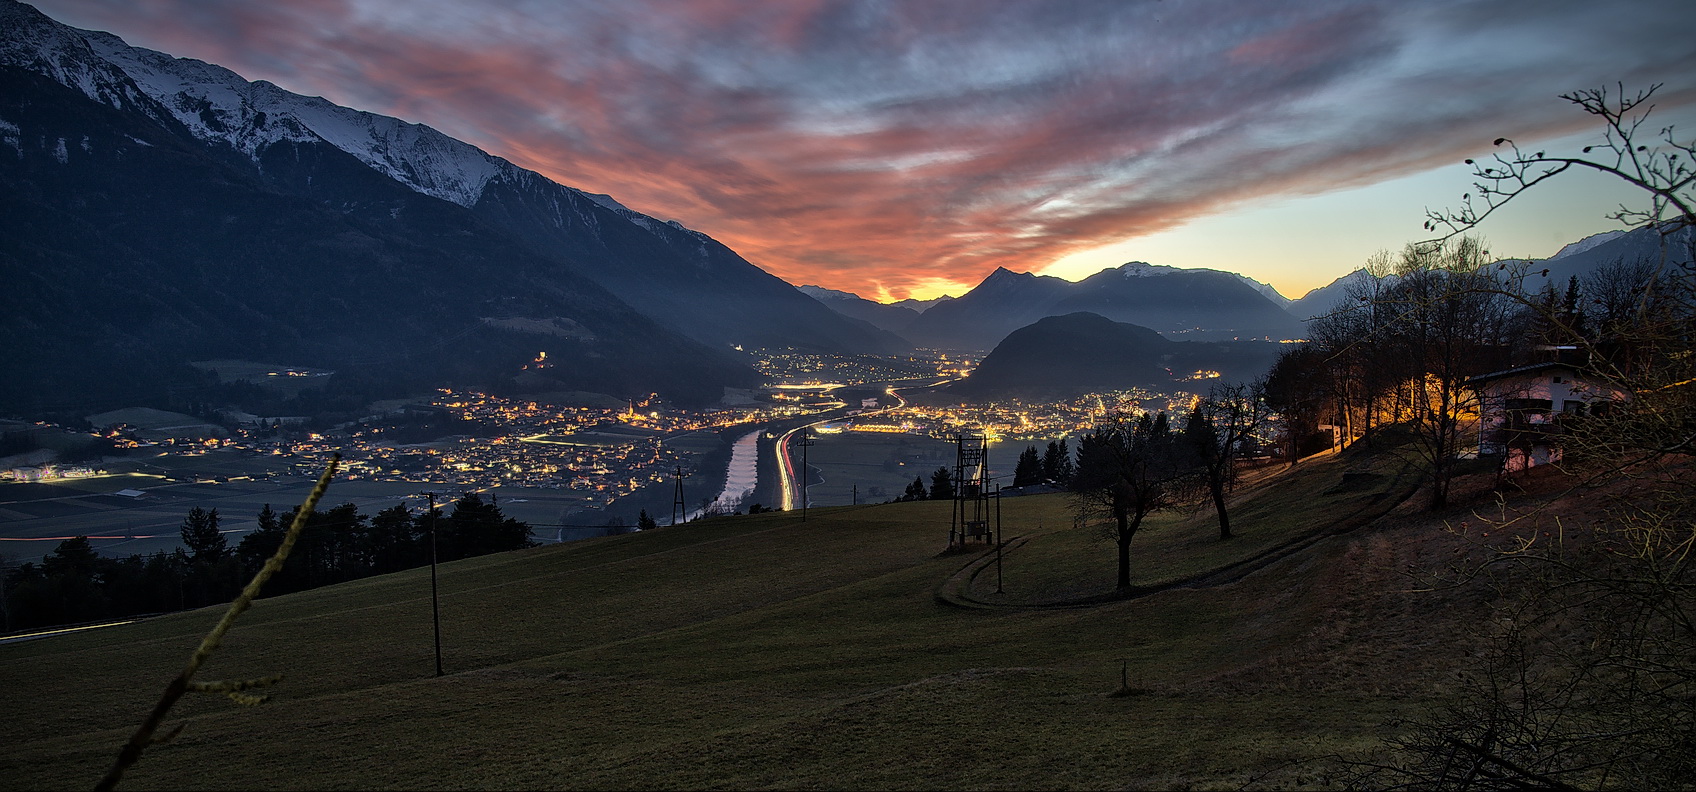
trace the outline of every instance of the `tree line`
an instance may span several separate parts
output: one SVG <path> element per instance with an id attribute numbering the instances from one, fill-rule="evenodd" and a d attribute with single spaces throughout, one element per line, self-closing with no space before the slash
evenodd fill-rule
<path id="1" fill-rule="evenodd" d="M 258 515 L 258 527 L 231 547 L 216 509 L 192 508 L 179 528 L 183 546 L 174 551 L 114 558 L 100 556 L 85 535 L 63 541 L 38 564 L 27 561 L 6 575 L 2 589 L 6 631 L 196 608 L 229 601 L 279 547 L 299 508 L 278 514 L 267 504 Z M 264 595 L 282 594 L 427 565 L 433 557 L 445 561 L 534 546 L 530 525 L 504 516 L 496 504 L 470 492 L 452 503 L 452 512 L 438 516 L 400 504 L 367 516 L 350 503 L 310 513 L 288 562 L 266 585 Z"/>
<path id="2" fill-rule="evenodd" d="M 1427 212 L 1427 228 L 1444 234 L 1444 245 L 1409 249 L 1394 264 L 1390 279 L 1317 325 L 1313 345 L 1274 379 L 1300 421 L 1325 412 L 1367 441 L 1386 420 L 1410 424 L 1429 475 L 1433 507 L 1442 507 L 1458 437 L 1443 408 L 1466 412 L 1469 393 L 1452 385 L 1471 368 L 1521 365 L 1552 353 L 1568 355 L 1580 380 L 1611 395 L 1604 408 L 1553 418 L 1569 497 L 1589 508 L 1565 514 L 1531 501 L 1477 517 L 1502 543 L 1478 543 L 1466 562 L 1436 561 L 1424 572 L 1432 586 L 1482 590 L 1497 612 L 1477 625 L 1490 643 L 1464 660 L 1454 695 L 1400 724 L 1377 752 L 1346 762 L 1336 783 L 1356 789 L 1648 789 L 1688 787 L 1696 767 L 1696 563 L 1696 294 L 1696 140 L 1674 138 L 1674 127 L 1646 125 L 1658 85 L 1632 95 L 1622 87 L 1575 91 L 1562 96 L 1603 125 L 1601 141 L 1568 155 L 1522 149 L 1509 138 L 1497 138 L 1495 155 L 1468 161 L 1475 180 L 1459 208 Z M 1590 276 L 1525 292 L 1514 288 L 1514 266 L 1476 267 L 1462 235 L 1529 189 L 1569 171 L 1607 174 L 1640 190 L 1647 208 L 1621 207 L 1609 215 L 1658 243 L 1641 261 L 1620 260 Z M 1414 266 L 1446 258 L 1443 267 Z M 1537 531 L 1547 519 L 1560 529 Z"/>
<path id="3" fill-rule="evenodd" d="M 1238 480 L 1240 459 L 1259 451 L 1260 434 L 1270 416 L 1262 387 L 1257 384 L 1216 385 L 1207 395 L 1198 397 L 1178 428 L 1166 412 L 1105 415 L 1089 433 L 1080 437 L 1074 470 L 1067 487 L 1074 493 L 1074 508 L 1081 522 L 1098 524 L 1100 536 L 1114 543 L 1117 561 L 1116 588 L 1122 592 L 1130 588 L 1130 546 L 1144 519 L 1153 513 L 1186 504 L 1209 504 L 1214 508 L 1221 541 L 1233 538 L 1226 496 Z"/>

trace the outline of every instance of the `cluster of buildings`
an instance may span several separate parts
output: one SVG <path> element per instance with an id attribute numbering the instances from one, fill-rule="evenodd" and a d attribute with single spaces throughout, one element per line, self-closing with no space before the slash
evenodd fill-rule
<path id="1" fill-rule="evenodd" d="M 804 352 L 789 348 L 755 350 L 755 368 L 770 382 L 778 385 L 833 384 L 848 386 L 922 379 L 966 376 L 976 365 L 977 357 L 926 349 L 918 349 L 907 355 L 837 355 Z"/>
<path id="2" fill-rule="evenodd" d="M 936 406 L 910 405 L 850 419 L 842 427 L 844 431 L 879 433 L 911 433 L 947 440 L 963 433 L 985 437 L 992 441 L 1044 441 L 1058 437 L 1088 432 L 1102 416 L 1110 413 L 1165 410 L 1171 412 L 1187 409 L 1194 396 L 1186 393 L 1165 394 L 1139 389 L 1084 395 L 1066 401 L 1030 402 L 1015 400 L 973 404 Z"/>
<path id="3" fill-rule="evenodd" d="M 434 411 L 450 425 L 458 421 L 478 429 L 421 443 L 398 443 L 388 439 L 381 419 L 367 421 L 364 428 L 329 436 L 315 434 L 280 444 L 272 451 L 300 457 L 303 469 L 314 469 L 333 451 L 342 454 L 347 477 L 454 484 L 466 487 L 508 485 L 581 490 L 593 500 L 607 504 L 645 485 L 670 478 L 677 466 L 690 467 L 689 459 L 665 441 L 682 435 L 768 419 L 777 409 L 727 409 L 704 412 L 680 410 L 664 406 L 655 395 L 628 402 L 624 408 L 553 405 L 474 392 L 444 390 L 428 405 L 410 405 L 404 411 Z"/>

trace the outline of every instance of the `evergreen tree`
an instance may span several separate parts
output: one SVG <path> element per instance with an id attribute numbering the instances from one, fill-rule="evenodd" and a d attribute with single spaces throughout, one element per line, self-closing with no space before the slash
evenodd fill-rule
<path id="1" fill-rule="evenodd" d="M 195 563 L 205 566 L 213 564 L 221 560 L 229 554 L 228 542 L 219 529 L 220 518 L 216 508 L 208 511 L 197 506 L 190 510 L 180 529 L 181 541 L 189 550 Z"/>
<path id="2" fill-rule="evenodd" d="M 1580 305 L 1581 297 L 1580 285 L 1577 275 L 1571 275 L 1569 279 L 1568 286 L 1562 301 L 1562 318 L 1568 323 L 1569 337 L 1561 340 L 1567 342 L 1588 336 L 1584 314 Z"/>
<path id="3" fill-rule="evenodd" d="M 1051 440 L 1042 459 L 1042 478 L 1057 486 L 1068 487 L 1074 474 L 1074 467 L 1067 439 L 1063 438 L 1056 442 Z"/>
<path id="4" fill-rule="evenodd" d="M 1033 445 L 1026 448 L 1020 455 L 1016 464 L 1014 476 L 1013 486 L 1020 487 L 1032 485 L 1040 483 L 1043 478 L 1043 466 L 1036 447 Z"/>
<path id="5" fill-rule="evenodd" d="M 107 616 L 107 600 L 99 584 L 100 558 L 86 537 L 79 535 L 61 542 L 53 553 L 44 557 L 39 587 L 21 597 L 36 612 L 39 624 L 62 624 L 93 620 Z"/>
<path id="6" fill-rule="evenodd" d="M 382 511 L 373 517 L 365 536 L 366 546 L 365 550 L 372 574 L 384 574 L 421 565 L 428 562 L 427 536 L 423 535 L 427 529 L 418 526 L 408 507 L 403 503 Z"/>
<path id="7" fill-rule="evenodd" d="M 250 575 L 258 571 L 265 561 L 273 555 L 280 546 L 286 530 L 280 523 L 278 517 L 269 504 L 265 504 L 257 518 L 257 528 L 243 537 L 236 547 L 236 553 L 244 573 Z"/>
<path id="8" fill-rule="evenodd" d="M 639 512 L 637 527 L 640 531 L 652 530 L 658 527 L 656 521 L 644 509 Z M 757 513 L 754 509 L 759 508 L 760 504 L 753 504 L 749 510 L 750 514 Z"/>
<path id="9" fill-rule="evenodd" d="M 924 500 L 927 496 L 927 492 L 922 477 L 915 477 L 915 480 L 907 486 L 901 499 L 907 501 Z"/>
<path id="10" fill-rule="evenodd" d="M 99 557 L 86 536 L 78 535 L 60 542 L 52 553 L 43 558 L 43 569 L 49 575 L 71 575 L 83 577 L 92 577 L 96 572 Z"/>
<path id="11" fill-rule="evenodd" d="M 935 500 L 954 499 L 955 493 L 954 483 L 948 467 L 944 466 L 938 468 L 932 475 L 932 482 L 929 492 L 929 498 Z"/>
<path id="12" fill-rule="evenodd" d="M 451 548 L 448 558 L 462 558 L 534 546 L 531 528 L 526 524 L 503 516 L 497 505 L 483 501 L 478 493 L 468 493 L 454 503 L 454 512 L 443 522 L 442 529 L 449 540 L 445 544 Z"/>

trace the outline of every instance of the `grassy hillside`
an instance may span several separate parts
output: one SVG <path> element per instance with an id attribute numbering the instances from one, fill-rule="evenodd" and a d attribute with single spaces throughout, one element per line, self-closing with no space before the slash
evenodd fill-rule
<path id="1" fill-rule="evenodd" d="M 199 676 L 205 680 L 287 674 L 269 703 L 252 710 L 206 695 L 184 699 L 171 719 L 188 725 L 173 743 L 151 749 L 125 780 L 124 788 L 1068 788 L 1289 786 L 1312 778 L 1317 766 L 1294 761 L 1367 747 L 1386 733 L 1385 720 L 1414 711 L 1443 694 L 1478 603 L 1411 592 L 1398 571 L 1447 540 L 1430 518 L 1405 514 L 1412 479 L 1392 465 L 1350 453 L 1314 461 L 1241 491 L 1233 541 L 1218 542 L 1210 513 L 1161 516 L 1133 544 L 1133 571 L 1148 594 L 1084 606 L 1112 588 L 1112 548 L 1074 525 L 1064 495 L 1008 499 L 1002 507 L 1007 536 L 1022 538 L 1003 558 L 1003 592 L 996 595 L 992 553 L 943 554 L 950 504 L 925 502 L 812 510 L 805 524 L 792 512 L 738 517 L 455 562 L 441 567 L 444 678 L 433 678 L 428 568 L 258 602 Z M 0 647 L 0 787 L 25 788 L 91 786 L 219 613 L 213 609 Z"/>

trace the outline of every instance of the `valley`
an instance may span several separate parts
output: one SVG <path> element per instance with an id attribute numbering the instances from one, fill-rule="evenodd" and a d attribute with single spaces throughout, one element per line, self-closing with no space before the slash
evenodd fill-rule
<path id="1" fill-rule="evenodd" d="M 894 499 L 913 479 L 954 463 L 954 437 L 962 433 L 988 437 L 995 476 L 1005 479 L 1022 447 L 1088 431 L 1094 420 L 1112 409 L 1173 409 L 1186 404 L 1193 394 L 1134 391 L 1093 394 L 1064 401 L 963 403 L 941 396 L 935 387 L 970 375 L 977 356 L 924 350 L 903 356 L 841 355 L 759 349 L 756 364 L 769 378 L 762 390 L 736 396 L 736 404 L 707 411 L 677 407 L 655 398 L 574 408 L 445 388 L 428 397 L 381 403 L 382 412 L 344 425 L 312 429 L 304 417 L 267 417 L 231 410 L 213 422 L 141 409 L 104 414 L 119 422 L 82 434 L 47 425 L 14 423 L 3 428 L 20 436 L 54 435 L 53 443 L 109 442 L 112 455 L 81 463 L 30 462 L 29 453 L 0 459 L 0 554 L 19 562 L 37 560 L 70 535 L 86 535 L 100 553 L 117 557 L 179 548 L 178 529 L 189 507 L 218 508 L 232 545 L 253 528 L 261 507 L 299 502 L 332 452 L 345 459 L 338 492 L 368 514 L 400 503 L 421 511 L 431 490 L 443 503 L 466 492 L 487 493 L 510 515 L 533 526 L 538 541 L 553 542 L 598 536 L 613 528 L 634 526 L 641 511 L 664 525 L 672 518 L 678 471 L 683 473 L 684 515 L 799 504 L 795 481 L 783 478 L 778 436 L 807 424 L 817 436 L 808 461 L 820 479 L 810 494 L 813 507 L 878 502 Z M 734 440 L 759 432 L 755 481 L 746 500 L 720 502 Z M 225 375 L 263 377 L 278 367 L 218 361 Z M 799 469 L 800 453 L 789 449 L 788 467 Z M 281 384 L 292 388 L 307 377 L 285 377 Z"/>
<path id="2" fill-rule="evenodd" d="M 0 691 L 0 790 L 97 789 L 1685 789 L 1696 776 L 1696 565 L 1696 179 L 1686 126 L 1695 93 L 1652 70 L 1689 61 L 1689 37 L 1616 9 L 1374 6 L 1260 9 L 1184 4 L 998 2 L 314 4 L 0 0 Z M 1583 114 L 1598 140 L 1573 144 Z"/>
<path id="3" fill-rule="evenodd" d="M 1163 592 L 1078 605 L 1113 591 L 1103 548 L 1071 522 L 1065 495 L 1008 499 L 1005 517 L 1010 541 L 1001 586 L 990 551 L 938 555 L 948 521 L 945 502 L 816 508 L 804 524 L 794 512 L 708 519 L 685 528 L 598 539 L 456 562 L 441 570 L 446 678 L 431 678 L 429 579 L 423 569 L 260 601 L 209 670 L 224 677 L 287 673 L 263 709 L 240 709 L 207 697 L 185 700 L 176 719 L 188 725 L 178 742 L 151 750 L 129 779 L 132 788 L 264 785 L 304 788 L 381 784 L 495 788 L 756 787 L 1063 787 L 1282 786 L 1337 769 L 1323 757 L 1356 754 L 1453 690 L 1452 670 L 1479 641 L 1465 626 L 1484 604 L 1456 595 L 1412 595 L 1393 581 L 1399 561 L 1465 547 L 1405 504 L 1410 489 L 1391 461 L 1354 452 L 1315 460 L 1242 490 L 1243 538 L 1234 544 L 1209 540 L 1208 515 L 1166 514 L 1153 523 L 1137 557 L 1136 584 Z M 8 779 L 30 786 L 80 786 L 103 768 L 118 737 L 215 613 L 211 609 L 0 647 L 0 674 L 35 690 L 0 720 L 0 762 Z M 1350 470 L 1385 472 L 1369 487 L 1345 486 Z M 1253 571 L 1208 578 L 1257 557 Z M 90 688 L 79 681 L 96 674 L 112 683 Z"/>

